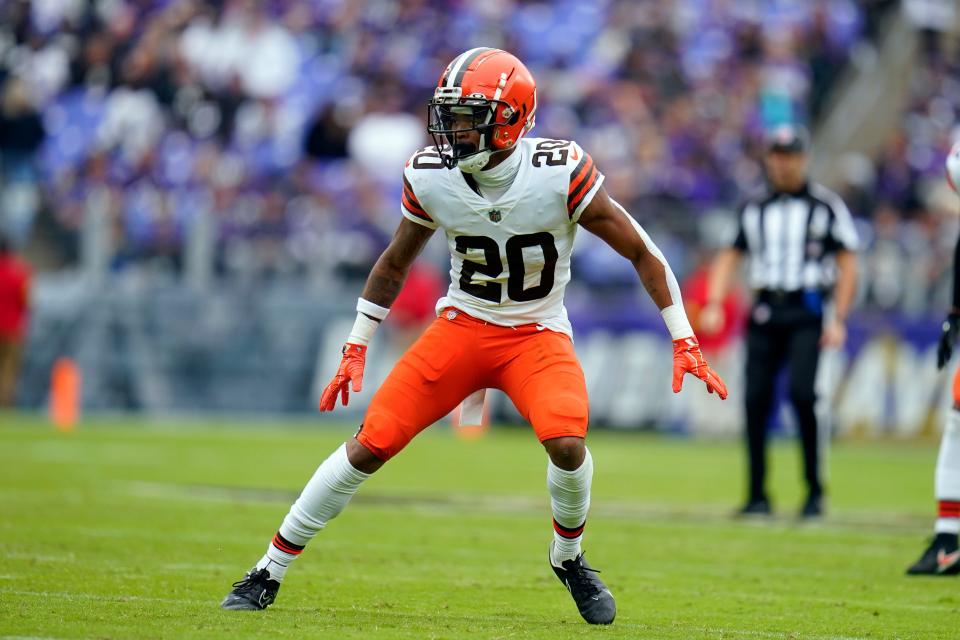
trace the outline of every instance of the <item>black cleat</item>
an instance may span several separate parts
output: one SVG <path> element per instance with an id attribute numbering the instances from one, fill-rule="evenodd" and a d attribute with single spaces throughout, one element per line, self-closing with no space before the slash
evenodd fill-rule
<path id="1" fill-rule="evenodd" d="M 931 541 L 930 545 L 916 562 L 906 570 L 907 575 L 957 575 L 960 571 L 960 549 L 958 549 L 958 538 L 957 534 L 939 533 Z"/>
<path id="2" fill-rule="evenodd" d="M 257 570 L 255 569 L 247 573 L 243 579 L 233 584 L 233 589 L 223 600 L 220 607 L 227 610 L 261 610 L 273 603 L 280 587 L 280 582 L 271 579 L 267 568 Z"/>
<path id="3" fill-rule="evenodd" d="M 821 495 L 809 495 L 801 508 L 799 515 L 801 519 L 815 519 L 823 516 L 823 499 Z"/>
<path id="4" fill-rule="evenodd" d="M 761 498 L 751 499 L 734 514 L 738 517 L 769 516 L 773 514 L 770 503 L 766 497 Z"/>
<path id="5" fill-rule="evenodd" d="M 561 567 L 554 566 L 551 558 L 550 563 L 554 572 L 560 580 L 569 590 L 583 619 L 590 624 L 611 624 L 614 620 L 616 613 L 616 607 L 613 595 L 603 582 L 595 575 L 600 572 L 590 567 L 581 553 L 576 559 L 563 561 Z M 550 555 L 552 559 L 552 545 Z"/>

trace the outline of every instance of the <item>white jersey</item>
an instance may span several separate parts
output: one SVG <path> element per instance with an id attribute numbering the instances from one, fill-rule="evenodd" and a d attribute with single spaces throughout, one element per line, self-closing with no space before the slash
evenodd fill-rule
<path id="1" fill-rule="evenodd" d="M 511 326 L 535 323 L 571 336 L 571 328 L 563 302 L 564 290 L 570 278 L 570 259 L 579 217 L 599 189 L 604 179 L 589 156 L 575 142 L 534 138 L 521 139 L 516 152 L 521 154 L 520 168 L 509 189 L 493 201 L 485 198 L 470 184 L 468 174 L 444 167 L 435 146 L 414 153 L 404 169 L 404 192 L 401 211 L 410 220 L 433 229 L 441 227 L 446 234 L 451 255 L 450 284 L 447 294 L 437 302 L 437 312 L 451 306 L 479 319 L 498 325 Z"/>

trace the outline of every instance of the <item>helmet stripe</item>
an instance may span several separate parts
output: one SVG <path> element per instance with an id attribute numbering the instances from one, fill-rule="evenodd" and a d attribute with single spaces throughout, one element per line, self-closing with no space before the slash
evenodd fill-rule
<path id="1" fill-rule="evenodd" d="M 447 79 L 446 87 L 460 87 L 464 76 L 469 66 L 481 53 L 492 50 L 491 48 L 483 47 L 479 47 L 467 51 L 460 55 L 451 65 L 451 69 Z"/>

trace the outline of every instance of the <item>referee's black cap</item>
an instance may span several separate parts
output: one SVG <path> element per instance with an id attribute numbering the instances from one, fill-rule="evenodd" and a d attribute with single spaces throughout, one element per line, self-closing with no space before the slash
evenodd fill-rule
<path id="1" fill-rule="evenodd" d="M 799 125 L 785 124 L 776 127 L 769 131 L 766 137 L 766 142 L 767 150 L 771 152 L 794 153 L 805 153 L 809 147 L 809 135 L 805 128 Z"/>

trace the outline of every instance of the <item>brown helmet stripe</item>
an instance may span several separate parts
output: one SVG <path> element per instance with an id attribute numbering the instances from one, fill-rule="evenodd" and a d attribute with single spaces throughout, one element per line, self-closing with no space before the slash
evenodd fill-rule
<path id="1" fill-rule="evenodd" d="M 447 79 L 446 87 L 458 87 L 462 86 L 462 82 L 465 74 L 470 65 L 479 56 L 485 52 L 493 50 L 490 48 L 484 47 L 480 47 L 468 51 L 463 54 L 451 64 L 449 75 Z"/>

